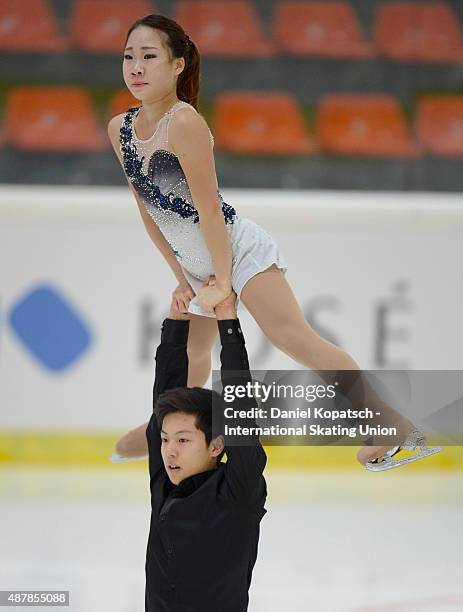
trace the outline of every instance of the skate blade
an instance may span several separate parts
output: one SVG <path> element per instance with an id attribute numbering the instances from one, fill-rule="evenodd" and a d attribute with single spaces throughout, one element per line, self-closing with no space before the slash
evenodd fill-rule
<path id="1" fill-rule="evenodd" d="M 113 463 L 131 462 L 136 461 L 140 461 L 144 460 L 148 458 L 148 455 L 136 457 L 124 457 L 118 454 L 119 453 L 115 453 L 109 457 L 109 460 Z"/>
<path id="2" fill-rule="evenodd" d="M 443 450 L 441 446 L 434 447 L 426 447 L 418 449 L 418 454 L 399 459 L 395 459 L 387 454 L 377 463 L 368 462 L 364 465 L 366 469 L 373 472 L 379 472 L 391 469 L 426 458 Z"/>

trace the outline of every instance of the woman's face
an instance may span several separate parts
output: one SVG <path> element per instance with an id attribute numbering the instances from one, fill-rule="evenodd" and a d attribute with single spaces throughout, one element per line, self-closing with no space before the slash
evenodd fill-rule
<path id="1" fill-rule="evenodd" d="M 169 52 L 162 40 L 160 31 L 148 26 L 139 26 L 130 34 L 124 51 L 123 74 L 126 85 L 134 97 L 143 101 L 160 98 L 172 91 L 176 91 L 176 84 L 178 76 L 184 67 L 184 58 L 171 59 Z"/>

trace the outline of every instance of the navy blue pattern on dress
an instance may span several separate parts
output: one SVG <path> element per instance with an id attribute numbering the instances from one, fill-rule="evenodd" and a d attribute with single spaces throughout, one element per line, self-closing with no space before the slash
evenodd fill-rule
<path id="1" fill-rule="evenodd" d="M 130 109 L 125 113 L 123 122 L 120 131 L 120 146 L 123 159 L 125 173 L 130 181 L 134 184 L 143 195 L 144 199 L 152 204 L 157 204 L 164 210 L 176 213 L 184 219 L 193 218 L 194 223 L 199 223 L 199 214 L 195 207 L 189 202 L 171 192 L 163 193 L 159 187 L 151 178 L 154 160 L 157 155 L 162 154 L 171 161 L 171 165 L 177 165 L 176 171 L 185 176 L 176 155 L 168 150 L 156 149 L 150 159 L 148 174 L 143 173 L 144 157 L 139 158 L 132 134 L 132 124 L 135 113 L 139 110 L 138 106 Z M 222 201 L 222 209 L 226 224 L 232 224 L 237 216 L 234 208 Z"/>

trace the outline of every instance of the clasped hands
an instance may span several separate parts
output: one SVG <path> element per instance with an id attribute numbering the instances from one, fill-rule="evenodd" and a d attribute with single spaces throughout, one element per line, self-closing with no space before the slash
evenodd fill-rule
<path id="1" fill-rule="evenodd" d="M 198 298 L 201 305 L 208 312 L 214 312 L 215 307 L 231 295 L 232 291 L 231 286 L 225 286 L 221 283 L 217 282 L 215 276 L 211 275 L 204 282 L 198 294 Z M 186 281 L 179 284 L 172 294 L 172 305 L 175 310 L 182 314 L 187 314 L 190 301 L 196 296 L 190 284 Z"/>

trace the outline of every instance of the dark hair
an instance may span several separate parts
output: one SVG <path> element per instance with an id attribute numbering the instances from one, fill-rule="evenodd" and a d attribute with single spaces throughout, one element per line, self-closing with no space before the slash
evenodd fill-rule
<path id="1" fill-rule="evenodd" d="M 195 426 L 204 433 L 206 444 L 209 445 L 212 439 L 212 420 L 213 400 L 222 403 L 222 397 L 215 391 L 198 387 L 193 387 L 189 388 L 179 387 L 165 392 L 158 397 L 154 406 L 154 411 L 159 430 L 161 430 L 164 418 L 169 414 L 181 412 L 187 414 L 196 415 Z M 223 451 L 217 458 L 219 462 L 225 451 Z M 216 413 L 220 413 L 219 409 Z"/>
<path id="2" fill-rule="evenodd" d="M 160 31 L 164 34 L 163 38 L 170 53 L 173 58 L 185 57 L 185 67 L 178 77 L 177 86 L 177 98 L 190 104 L 199 112 L 198 104 L 200 80 L 200 55 L 196 46 L 178 23 L 173 20 L 158 14 L 152 14 L 139 19 L 132 24 L 128 31 L 126 39 L 125 46 L 129 37 L 133 30 L 140 26 L 148 26 Z"/>

